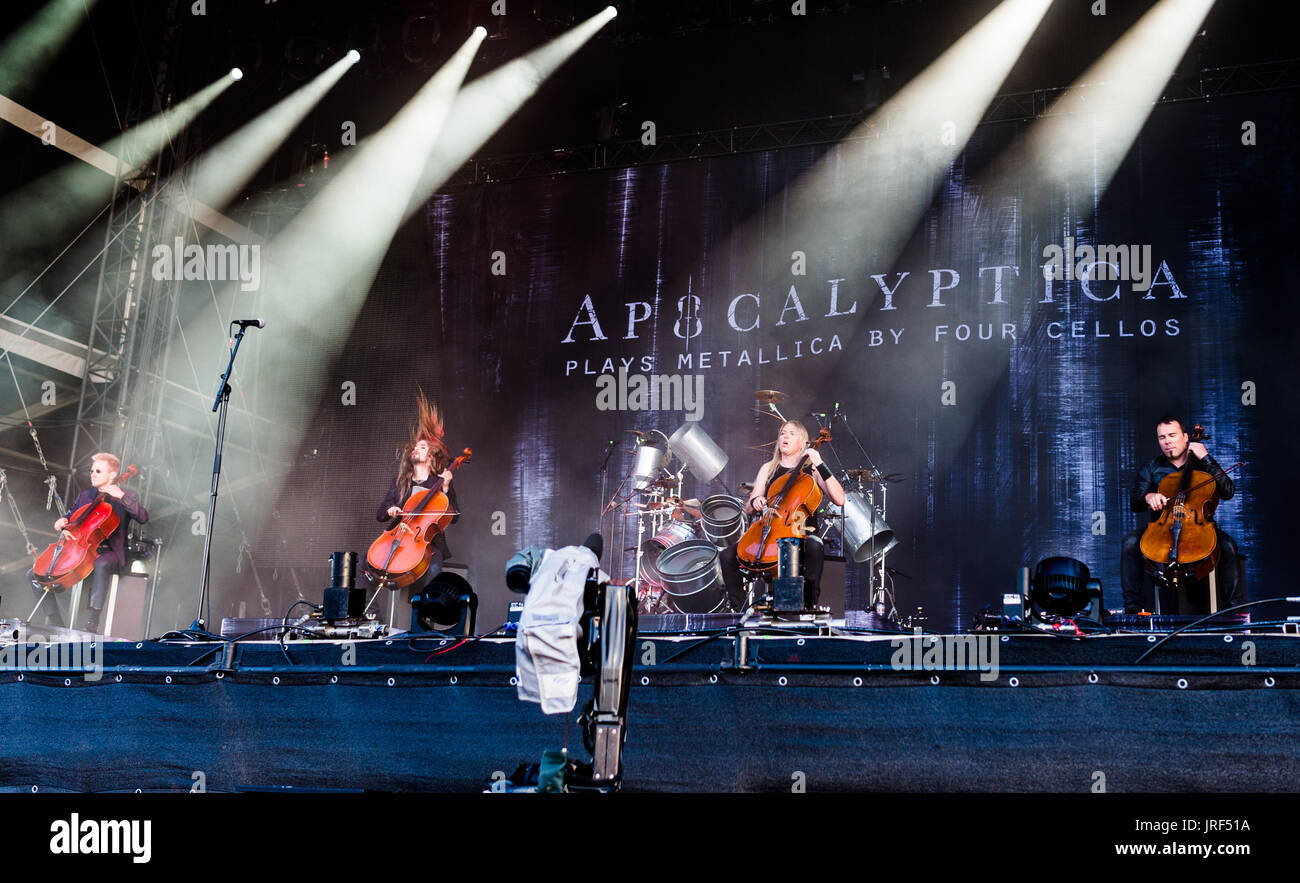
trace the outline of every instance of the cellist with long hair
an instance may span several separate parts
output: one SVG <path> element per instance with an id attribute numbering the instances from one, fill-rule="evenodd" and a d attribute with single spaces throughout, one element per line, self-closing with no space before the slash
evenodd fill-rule
<path id="1" fill-rule="evenodd" d="M 805 456 L 817 485 L 837 505 L 843 506 L 845 501 L 843 488 L 824 463 L 819 451 L 809 445 L 809 434 L 801 421 L 789 420 L 782 425 L 770 460 L 761 467 L 753 483 L 753 489 L 746 504 L 746 511 L 759 516 L 768 504 L 767 492 L 775 480 L 795 470 Z M 805 607 L 809 609 L 816 605 L 820 595 L 820 581 L 824 564 L 824 553 L 820 539 L 811 533 L 805 540 L 802 556 L 803 575 L 805 579 Z M 739 609 L 744 599 L 737 547 L 721 550 L 719 559 L 728 596 L 734 609 Z M 816 528 L 815 518 L 806 523 L 807 528 Z"/>
<path id="2" fill-rule="evenodd" d="M 459 519 L 459 505 L 453 485 L 453 473 L 450 468 L 451 458 L 443 439 L 444 425 L 439 409 L 429 402 L 422 390 L 417 390 L 417 421 L 411 428 L 410 438 L 397 450 L 397 470 L 395 478 L 377 511 L 376 520 L 394 525 L 403 513 L 403 506 L 415 490 L 437 486 L 448 496 L 453 514 L 452 523 Z M 450 557 L 444 530 L 433 539 L 433 549 L 427 572 L 417 583 L 407 587 L 407 601 L 441 571 L 442 563 Z"/>

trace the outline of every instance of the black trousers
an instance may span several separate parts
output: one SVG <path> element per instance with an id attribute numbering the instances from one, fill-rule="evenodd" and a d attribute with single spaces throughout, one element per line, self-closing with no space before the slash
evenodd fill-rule
<path id="1" fill-rule="evenodd" d="M 1124 537 L 1121 560 L 1121 579 L 1125 613 L 1135 613 L 1141 610 L 1154 611 L 1156 586 L 1152 577 L 1145 572 L 1145 562 L 1140 550 L 1140 543 L 1146 524 Z M 1215 526 L 1220 559 L 1216 572 L 1219 609 L 1244 602 L 1240 574 L 1240 558 L 1235 540 Z M 1166 613 L 1172 612 L 1173 596 L 1161 594 L 1161 609 Z"/>
<path id="2" fill-rule="evenodd" d="M 88 599 L 88 605 L 93 611 L 91 621 L 98 625 L 98 613 L 105 604 L 113 575 L 119 572 L 117 564 L 106 555 L 102 554 L 95 559 L 92 574 L 88 580 L 90 593 Z M 45 624 L 60 626 L 65 624 L 57 602 L 57 595 L 52 595 L 41 603 L 34 620 L 39 622 L 43 615 Z M 40 600 L 46 590 L 34 582 L 35 570 L 28 570 L 27 577 L 33 588 L 33 603 Z M 75 625 L 76 611 L 69 611 L 70 625 Z"/>
<path id="3" fill-rule="evenodd" d="M 805 580 L 804 606 L 809 609 L 815 606 L 820 596 L 820 582 L 824 568 L 824 548 L 820 537 L 810 535 L 804 538 L 801 557 L 803 573 Z M 725 589 L 733 610 L 738 611 L 742 610 L 746 597 L 736 546 L 730 546 L 720 551 L 719 557 Z"/>

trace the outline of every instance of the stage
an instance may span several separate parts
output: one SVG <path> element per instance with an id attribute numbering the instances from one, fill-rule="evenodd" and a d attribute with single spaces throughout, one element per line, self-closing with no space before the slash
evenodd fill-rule
<path id="1" fill-rule="evenodd" d="M 1290 634 L 1201 633 L 1177 635 L 1138 664 L 1134 662 L 1158 640 L 1148 635 L 863 635 L 733 628 L 708 634 L 638 634 L 622 786 L 625 792 L 1269 792 L 1294 790 L 1300 768 L 1300 638 Z M 84 666 L 99 660 L 103 673 L 24 669 L 36 645 L 10 645 L 0 691 L 10 717 L 0 736 L 0 789 L 25 792 L 262 791 L 479 792 L 567 740 L 570 756 L 585 757 L 576 716 L 591 689 L 585 685 L 573 715 L 548 717 L 516 697 L 514 641 L 510 638 L 397 637 L 367 641 L 111 642 L 80 647 Z"/>

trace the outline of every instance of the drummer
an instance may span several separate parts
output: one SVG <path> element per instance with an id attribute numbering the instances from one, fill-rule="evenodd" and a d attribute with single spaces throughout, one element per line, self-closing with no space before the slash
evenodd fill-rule
<path id="1" fill-rule="evenodd" d="M 761 515 L 768 502 L 766 494 L 773 481 L 795 470 L 806 454 L 817 484 L 836 505 L 843 506 L 845 502 L 844 489 L 823 461 L 819 451 L 809 446 L 809 435 L 801 421 L 789 420 L 782 425 L 771 459 L 760 468 L 746 504 L 746 511 L 754 516 Z M 815 607 L 820 595 L 820 581 L 824 565 L 824 552 L 821 539 L 812 532 L 804 538 L 802 557 L 805 586 L 804 609 Z M 728 597 L 734 610 L 743 610 L 745 595 L 736 546 L 730 546 L 720 552 L 720 562 Z M 816 515 L 805 522 L 808 530 L 816 530 Z"/>

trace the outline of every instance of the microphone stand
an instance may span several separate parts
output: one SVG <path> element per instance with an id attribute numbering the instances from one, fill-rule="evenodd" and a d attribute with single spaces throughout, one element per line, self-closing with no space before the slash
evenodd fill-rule
<path id="1" fill-rule="evenodd" d="M 607 470 L 609 461 L 616 446 L 616 440 L 610 440 L 607 446 L 600 471 L 601 485 L 600 495 L 601 503 L 601 508 L 599 520 L 599 528 L 603 537 L 604 533 L 604 521 L 607 510 L 605 494 L 607 489 Z M 612 534 L 612 522 L 611 524 L 611 536 Z M 604 556 L 598 556 L 599 559 Z"/>
<path id="2" fill-rule="evenodd" d="M 234 338 L 234 343 L 226 370 L 220 378 L 218 391 L 212 409 L 219 414 L 214 464 L 204 542 L 200 595 L 195 619 L 188 631 L 208 636 L 203 613 L 208 597 L 210 581 L 212 537 L 215 525 L 215 514 L 221 468 L 226 420 L 231 389 L 229 382 L 233 372 L 234 363 L 245 332 L 249 326 L 241 325 Z"/>

